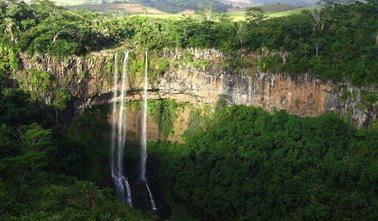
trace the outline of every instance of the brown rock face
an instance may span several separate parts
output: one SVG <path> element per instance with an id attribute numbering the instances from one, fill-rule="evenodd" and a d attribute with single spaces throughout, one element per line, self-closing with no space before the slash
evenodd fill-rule
<path id="1" fill-rule="evenodd" d="M 179 102 L 201 103 L 215 105 L 220 97 L 226 100 L 228 104 L 246 105 L 263 107 L 268 110 L 282 109 L 299 116 L 315 116 L 329 112 L 335 112 L 347 118 L 356 126 L 363 127 L 370 125 L 378 117 L 378 104 L 363 105 L 362 91 L 369 91 L 369 93 L 376 93 L 376 87 L 364 88 L 351 87 L 347 82 L 336 85 L 329 82 L 323 82 L 306 74 L 296 77 L 281 73 L 264 73 L 251 65 L 234 70 L 230 68 L 224 67 L 224 63 L 234 55 L 225 55 L 215 50 L 207 50 L 187 49 L 185 50 L 166 50 L 161 52 L 161 56 L 169 59 L 169 65 L 165 72 L 150 82 L 148 95 L 150 99 L 173 99 Z M 107 66 L 113 62 L 114 52 L 97 52 L 84 57 L 72 57 L 63 61 L 47 56 L 41 56 L 34 59 L 22 55 L 23 66 L 25 70 L 51 71 L 56 87 L 64 87 L 72 96 L 75 102 L 75 110 L 95 104 L 112 102 L 112 73 L 108 73 Z M 141 96 L 140 92 L 142 88 L 140 84 L 142 73 L 132 80 L 129 76 L 127 100 L 140 100 Z M 236 55 L 251 62 L 259 58 L 256 54 L 243 55 Z M 346 91 L 355 95 L 341 98 Z M 19 72 L 16 78 L 28 78 Z M 184 61 L 189 54 L 191 61 Z"/>
<path id="2" fill-rule="evenodd" d="M 158 97 L 178 100 L 184 102 L 197 102 L 211 104 L 215 104 L 221 95 L 231 104 L 257 106 L 262 107 L 268 110 L 279 109 L 287 110 L 289 113 L 301 116 L 315 116 L 320 114 L 337 110 L 337 94 L 332 92 L 332 86 L 312 79 L 307 75 L 302 78 L 295 79 L 291 77 L 280 74 L 268 74 L 255 71 L 251 73 L 243 74 L 237 74 L 230 72 L 220 70 L 216 71 L 201 72 L 190 68 L 186 68 L 175 72 L 168 73 L 160 80 Z"/>

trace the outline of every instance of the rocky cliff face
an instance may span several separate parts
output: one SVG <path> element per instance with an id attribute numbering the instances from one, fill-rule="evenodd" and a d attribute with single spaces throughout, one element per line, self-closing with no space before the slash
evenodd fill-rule
<path id="1" fill-rule="evenodd" d="M 376 87 L 364 88 L 353 87 L 346 83 L 334 84 L 330 82 L 323 82 L 306 74 L 299 76 L 292 76 L 280 73 L 263 73 L 257 67 L 249 66 L 234 69 L 224 65 L 236 56 L 225 55 L 215 50 L 206 50 L 186 49 L 188 50 L 162 51 L 159 55 L 169 60 L 169 66 L 162 74 L 150 80 L 149 93 L 149 99 L 173 99 L 179 102 L 204 103 L 215 105 L 220 98 L 230 104 L 258 106 L 270 110 L 286 110 L 290 113 L 300 116 L 316 116 L 324 113 L 335 112 L 346 118 L 355 125 L 359 127 L 366 127 L 376 120 L 378 113 L 378 104 L 366 104 L 363 93 L 376 93 Z M 85 57 L 74 56 L 64 60 L 46 56 L 38 56 L 33 58 L 23 55 L 21 56 L 23 69 L 28 71 L 32 70 L 50 72 L 52 76 L 52 84 L 56 87 L 62 87 L 71 95 L 77 110 L 95 104 L 111 102 L 112 81 L 111 80 L 114 51 L 92 53 Z M 142 82 L 139 76 L 144 76 L 140 73 L 129 78 L 128 100 L 139 100 L 141 96 L 140 91 Z M 29 75 L 24 71 L 19 71 L 15 78 L 30 82 Z M 237 58 L 252 61 L 259 58 L 255 55 L 237 55 Z M 29 88 L 29 90 L 38 90 L 38 88 Z M 43 99 L 48 100 L 48 96 Z"/>
<path id="2" fill-rule="evenodd" d="M 113 62 L 112 54 L 104 52 L 96 52 L 87 57 L 72 56 L 68 58 L 62 59 L 45 55 L 39 55 L 32 57 L 22 54 L 20 55 L 21 59 L 21 63 L 22 70 L 17 72 L 14 78 L 22 84 L 20 85 L 27 85 L 29 90 L 39 92 L 47 104 L 50 103 L 53 95 L 51 92 L 58 88 L 64 88 L 77 102 L 90 100 L 93 97 L 99 96 L 110 91 L 111 85 L 108 81 L 111 77 L 107 70 L 108 65 Z M 30 74 L 32 72 L 37 72 L 35 75 L 41 74 L 41 72 L 45 72 L 50 73 L 50 81 L 46 82 L 49 89 L 46 91 L 41 91 L 40 85 L 33 85 L 33 78 L 38 77 Z"/>

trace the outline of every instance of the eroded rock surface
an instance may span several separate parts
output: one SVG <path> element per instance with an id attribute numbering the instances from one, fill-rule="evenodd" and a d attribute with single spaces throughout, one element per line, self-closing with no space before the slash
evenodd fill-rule
<path id="1" fill-rule="evenodd" d="M 364 105 L 364 101 L 361 95 L 362 91 L 368 91 L 376 94 L 376 87 L 364 88 L 351 87 L 347 82 L 335 85 L 331 82 L 323 82 L 308 75 L 292 76 L 282 73 L 265 73 L 254 67 L 245 67 L 234 70 L 224 65 L 227 60 L 236 57 L 251 60 L 258 59 L 258 55 L 251 54 L 231 55 L 225 55 L 216 50 L 207 50 L 187 49 L 185 50 L 166 50 L 160 53 L 169 60 L 170 64 L 166 71 L 155 79 L 150 81 L 149 90 L 149 99 L 173 99 L 180 102 L 202 103 L 215 105 L 220 98 L 225 99 L 228 104 L 248 105 L 262 107 L 268 110 L 282 109 L 299 116 L 316 116 L 324 113 L 335 112 L 348 119 L 352 123 L 359 127 L 366 127 L 376 120 L 378 113 L 377 104 L 369 105 Z M 109 67 L 112 63 L 114 54 L 111 50 L 107 52 L 97 52 L 84 57 L 73 56 L 63 60 L 44 55 L 32 58 L 25 55 L 21 55 L 23 71 L 19 71 L 15 78 L 22 81 L 29 82 L 27 71 L 34 70 L 52 72 L 54 86 L 65 88 L 72 96 L 75 109 L 85 108 L 94 104 L 110 103 L 112 98 L 111 94 L 112 74 Z M 142 74 L 135 73 L 136 79 L 129 79 L 128 100 L 139 100 L 141 96 L 140 91 L 143 86 L 140 85 Z M 52 99 L 53 95 L 46 93 L 45 99 L 47 104 Z M 192 57 L 190 62 L 184 61 L 183 57 L 188 54 Z M 343 97 L 346 91 L 354 96 Z M 207 66 L 195 65 L 205 61 Z"/>

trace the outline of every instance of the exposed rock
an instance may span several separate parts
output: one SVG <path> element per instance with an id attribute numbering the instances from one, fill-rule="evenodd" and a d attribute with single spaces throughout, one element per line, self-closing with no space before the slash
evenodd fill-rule
<path id="1" fill-rule="evenodd" d="M 290 113 L 300 116 L 315 116 L 329 112 L 336 112 L 347 118 L 355 125 L 359 127 L 366 127 L 376 120 L 378 112 L 377 104 L 371 105 L 363 105 L 364 101 L 361 95 L 362 91 L 368 91 L 376 94 L 376 87 L 366 88 L 358 88 L 350 86 L 347 82 L 336 86 L 331 82 L 323 82 L 308 75 L 292 76 L 281 73 L 264 73 L 253 67 L 245 67 L 235 70 L 222 66 L 227 59 L 238 58 L 253 60 L 258 59 L 258 55 L 242 53 L 231 55 L 226 55 L 214 49 L 204 50 L 193 49 L 177 50 L 163 50 L 160 55 L 166 57 L 170 60 L 170 67 L 149 86 L 149 99 L 173 99 L 180 102 L 203 103 L 215 105 L 220 96 L 226 98 L 229 104 L 247 105 L 263 107 L 268 110 L 286 110 Z M 64 60 L 44 55 L 33 58 L 23 55 L 21 57 L 24 70 L 34 70 L 51 72 L 57 87 L 64 87 L 73 97 L 76 109 L 84 108 L 95 104 L 111 102 L 111 74 L 107 70 L 107 65 L 113 62 L 113 52 L 97 52 L 84 57 L 73 56 Z M 137 79 L 133 84 L 129 83 L 128 100 L 140 100 L 141 79 Z M 194 62 L 205 61 L 210 63 L 209 67 L 196 67 L 192 64 L 182 62 L 184 54 L 190 54 Z M 346 89 L 352 96 L 341 98 Z M 21 78 L 26 77 L 19 72 L 17 76 Z M 342 88 L 338 92 L 335 88 Z"/>

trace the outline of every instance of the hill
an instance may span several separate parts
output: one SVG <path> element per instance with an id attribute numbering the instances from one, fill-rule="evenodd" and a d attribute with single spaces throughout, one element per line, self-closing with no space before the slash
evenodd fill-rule
<path id="1" fill-rule="evenodd" d="M 66 6 L 77 5 L 85 4 L 86 2 L 86 0 L 51 0 L 54 2 L 58 5 Z"/>
<path id="2" fill-rule="evenodd" d="M 294 14 L 298 14 L 302 12 L 303 10 L 310 9 L 309 7 L 297 7 L 292 5 L 284 4 L 273 4 L 271 5 L 261 5 L 261 7 L 265 12 L 266 16 L 269 18 L 273 18 L 291 15 Z M 245 9 L 241 9 L 243 10 L 231 11 L 228 13 L 234 21 L 238 21 L 246 19 L 245 18 Z"/>
<path id="3" fill-rule="evenodd" d="M 192 9 L 196 10 L 206 6 L 211 5 L 215 11 L 220 12 L 226 12 L 231 6 L 220 1 L 216 0 L 204 0 L 206 1 L 200 0 L 77 0 L 79 1 L 71 0 L 54 0 L 57 4 L 62 5 L 88 5 L 101 4 L 101 5 L 109 3 L 127 3 L 138 4 L 146 6 L 146 7 L 155 8 L 161 11 L 172 13 L 176 13 L 184 11 L 186 9 Z"/>
<path id="4" fill-rule="evenodd" d="M 316 0 L 252 0 L 252 2 L 256 4 L 260 3 L 267 4 L 288 4 L 298 6 L 311 6 L 315 4 Z"/>
<path id="5" fill-rule="evenodd" d="M 181 12 L 187 9 L 192 9 L 197 10 L 210 5 L 215 11 L 220 12 L 226 12 L 229 7 L 230 9 L 230 6 L 225 4 L 220 1 L 216 0 L 129 0 L 132 2 L 139 3 L 148 6 L 156 8 L 160 10 L 172 13 L 176 13 Z"/>
<path id="6" fill-rule="evenodd" d="M 91 11 L 104 13 L 105 14 L 109 14 L 115 12 L 120 12 L 124 14 L 133 14 L 131 15 L 138 14 L 159 15 L 164 15 L 165 13 L 153 8 L 144 6 L 144 5 L 139 4 L 123 3 L 105 3 L 103 4 L 85 4 L 81 5 L 69 6 L 66 8 L 73 9 L 87 9 Z"/>

